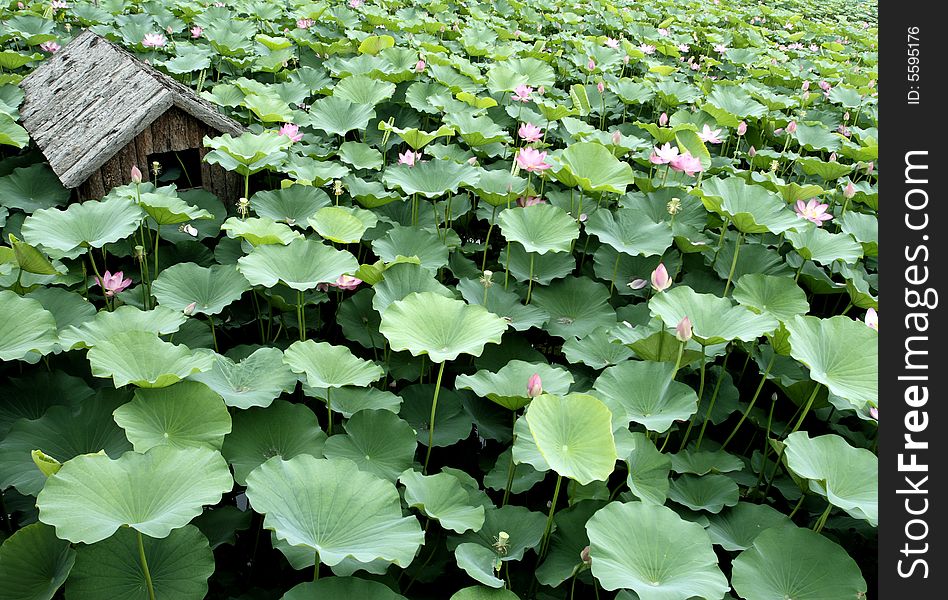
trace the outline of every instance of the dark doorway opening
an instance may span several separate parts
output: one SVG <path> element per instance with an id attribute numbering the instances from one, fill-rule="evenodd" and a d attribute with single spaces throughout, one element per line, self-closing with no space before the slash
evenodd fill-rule
<path id="1" fill-rule="evenodd" d="M 199 148 L 176 151 L 148 155 L 149 180 L 154 182 L 156 177 L 155 164 L 159 165 L 157 174 L 157 178 L 159 186 L 174 184 L 180 190 L 203 187 L 201 172 L 201 160 Z"/>

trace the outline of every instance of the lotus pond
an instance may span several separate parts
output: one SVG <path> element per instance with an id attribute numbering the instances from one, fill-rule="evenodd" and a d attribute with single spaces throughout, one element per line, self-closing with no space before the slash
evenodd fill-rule
<path id="1" fill-rule="evenodd" d="M 877 536 L 877 34 L 874 4 L 860 2 L 542 1 L 141 2 L 7 2 L 0 12 L 0 227 L 0 598 L 37 600 L 362 599 L 859 600 L 874 586 Z M 205 137 L 206 161 L 237 173 L 247 190 L 238 204 L 180 185 L 183 163 L 141 165 L 101 200 L 76 202 L 19 125 L 20 80 L 86 28 L 108 38 L 190 87 L 248 128 L 244 135 Z"/>

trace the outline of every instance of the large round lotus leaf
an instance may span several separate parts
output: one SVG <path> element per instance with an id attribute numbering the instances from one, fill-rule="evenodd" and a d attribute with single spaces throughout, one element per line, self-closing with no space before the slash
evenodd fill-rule
<path id="1" fill-rule="evenodd" d="M 363 471 L 358 470 L 355 464 L 345 459 L 319 459 L 306 455 L 300 455 L 287 461 L 274 457 L 250 473 L 247 478 L 247 495 L 255 510 L 265 515 L 264 526 L 291 545 L 308 547 L 313 553 L 319 552 L 319 561 L 333 567 L 348 556 L 362 563 L 380 559 L 405 567 L 413 560 L 416 552 L 424 540 L 424 534 L 415 517 L 403 517 L 399 495 L 393 484 Z"/>
<path id="2" fill-rule="evenodd" d="M 403 299 L 413 292 L 433 292 L 448 298 L 454 298 L 452 291 L 436 279 L 433 271 L 427 269 L 420 265 L 409 263 L 400 263 L 391 266 L 384 271 L 383 280 L 373 286 L 375 292 L 372 302 L 372 306 L 381 316 L 392 302 Z"/>
<path id="3" fill-rule="evenodd" d="M 708 179 L 692 193 L 699 196 L 707 209 L 729 219 L 740 232 L 747 233 L 781 233 L 800 226 L 802 222 L 788 207 L 781 197 L 761 186 L 749 184 L 739 177 L 729 177 L 725 179 Z"/>
<path id="4" fill-rule="evenodd" d="M 786 323 L 790 336 L 791 356 L 810 368 L 810 378 L 825 385 L 833 394 L 847 400 L 856 408 L 861 408 L 868 404 L 878 405 L 878 333 L 862 323 L 845 316 L 837 316 L 826 319 L 808 316 L 798 316 Z"/>
<path id="5" fill-rule="evenodd" d="M 539 375 L 542 383 L 542 388 L 545 393 L 560 395 L 566 394 L 573 382 L 573 376 L 563 368 L 540 363 L 530 363 L 519 360 L 513 360 L 495 373 L 484 370 L 478 371 L 472 375 L 459 375 L 455 382 L 456 389 L 469 389 L 479 396 L 486 398 L 510 410 L 519 410 L 530 402 L 527 383 L 534 374 Z"/>
<path id="6" fill-rule="evenodd" d="M 11 290 L 0 291 L 0 313 L 3 317 L 0 321 L 0 360 L 5 361 L 20 360 L 25 358 L 33 351 L 44 355 L 54 350 L 57 345 L 57 330 L 55 317 L 49 311 L 45 310 L 38 300 L 22 297 Z"/>
<path id="7" fill-rule="evenodd" d="M 698 399 L 694 389 L 687 385 L 673 380 L 674 364 L 666 362 L 638 361 L 626 361 L 603 371 L 594 384 L 594 390 L 612 412 L 614 427 L 626 427 L 632 422 L 643 424 L 649 431 L 664 432 L 676 421 L 688 420 L 697 410 Z"/>
<path id="8" fill-rule="evenodd" d="M 171 386 L 157 389 L 136 389 L 134 400 L 116 409 L 113 416 L 115 421 L 125 432 L 127 437 L 132 443 L 136 452 L 145 452 L 154 446 L 167 445 L 180 448 L 198 446 L 219 450 L 226 434 L 231 431 L 231 418 L 223 401 L 218 394 L 203 384 L 190 381 L 181 381 Z"/>
<path id="9" fill-rule="evenodd" d="M 564 339 L 585 337 L 600 327 L 610 327 L 616 323 L 616 312 L 608 303 L 609 296 L 608 289 L 603 285 L 586 277 L 569 277 L 552 285 L 534 290 L 532 304 L 544 310 L 550 315 L 545 328 L 550 334 Z"/>
<path id="10" fill-rule="evenodd" d="M 393 302 L 382 315 L 380 331 L 388 340 L 392 349 L 396 351 L 409 350 L 413 356 L 427 354 L 432 362 L 441 363 L 454 360 L 462 353 L 480 356 L 486 343 L 499 343 L 507 325 L 503 318 L 496 316 L 480 306 L 470 305 L 460 300 L 450 299 L 431 292 L 411 293 L 402 300 Z"/>
<path id="11" fill-rule="evenodd" d="M 590 215 L 585 225 L 587 233 L 594 235 L 602 242 L 624 254 L 648 256 L 661 255 L 673 244 L 672 228 L 664 221 L 656 223 L 645 211 L 635 208 L 620 208 L 614 213 L 608 210 L 598 210 Z"/>
<path id="12" fill-rule="evenodd" d="M 866 214 L 851 211 L 842 215 L 839 219 L 839 223 L 841 232 L 850 235 L 858 241 L 863 247 L 864 253 L 868 256 L 878 256 L 878 234 L 879 225 L 877 215 Z"/>
<path id="13" fill-rule="evenodd" d="M 513 463 L 513 479 L 509 488 L 512 493 L 517 494 L 525 492 L 531 489 L 546 477 L 546 471 L 538 471 L 532 465 L 525 462 Z M 484 477 L 484 487 L 502 492 L 507 488 L 507 483 L 512 457 L 512 449 L 508 448 L 499 455 L 493 467 Z M 528 428 L 524 427 L 525 435 L 532 440 Z"/>
<path id="14" fill-rule="evenodd" d="M 332 410 L 348 419 L 358 412 L 364 410 L 384 410 L 398 414 L 402 402 L 402 398 L 387 390 L 380 390 L 374 387 L 355 387 L 346 386 L 338 388 L 332 388 L 331 396 Z M 303 389 L 304 394 L 310 397 L 319 398 L 325 402 L 329 388 L 311 388 L 304 384 Z"/>
<path id="15" fill-rule="evenodd" d="M 804 227 L 798 225 L 798 231 L 787 232 L 786 238 L 803 258 L 824 265 L 829 265 L 839 259 L 845 263 L 854 264 L 863 256 L 863 247 L 847 233 L 834 234 L 820 227 L 810 226 Z"/>
<path id="16" fill-rule="evenodd" d="M 509 590 L 505 589 L 486 588 L 482 586 L 472 586 L 461 590 L 451 596 L 449 600 L 519 600 L 518 596 Z"/>
<path id="17" fill-rule="evenodd" d="M 283 161 L 286 157 L 285 149 L 289 147 L 292 142 L 288 137 L 279 135 L 274 131 L 265 131 L 259 134 L 247 132 L 235 138 L 228 134 L 212 138 L 208 136 L 203 137 L 204 146 L 214 149 L 205 156 L 205 161 L 212 164 L 218 164 L 228 170 L 234 170 L 242 175 L 253 174 L 269 166 L 274 166 Z"/>
<path id="18" fill-rule="evenodd" d="M 401 128 L 391 125 L 383 120 L 378 123 L 378 129 L 382 131 L 390 131 L 400 138 L 414 150 L 418 150 L 433 141 L 438 137 L 454 135 L 455 131 L 453 128 L 443 125 L 433 132 L 424 131 L 417 128 Z"/>
<path id="19" fill-rule="evenodd" d="M 296 290 L 303 291 L 315 288 L 318 284 L 335 282 L 340 275 L 354 273 L 359 267 L 358 261 L 349 252 L 338 250 L 316 241 L 305 239 L 298 239 L 285 246 L 277 245 L 258 246 L 254 251 L 238 260 L 238 270 L 254 285 L 260 285 L 270 288 L 281 282 Z"/>
<path id="20" fill-rule="evenodd" d="M 593 575 L 605 590 L 628 589 L 634 590 L 641 600 L 687 600 L 693 597 L 720 600 L 730 588 L 727 579 L 717 566 L 718 560 L 708 536 L 701 525 L 683 520 L 670 508 L 637 502 L 627 503 L 612 502 L 593 515 L 586 527 L 589 536 Z"/>
<path id="21" fill-rule="evenodd" d="M 327 439 L 322 454 L 327 458 L 345 458 L 355 463 L 359 469 L 394 482 L 402 472 L 411 467 L 417 446 L 415 431 L 408 423 L 402 420 L 395 414 L 386 410 L 363 410 L 354 414 L 344 425 L 346 435 L 335 435 Z"/>
<path id="22" fill-rule="evenodd" d="M 312 104 L 307 120 L 307 124 L 327 133 L 343 136 L 350 130 L 365 130 L 370 120 L 376 117 L 372 105 L 356 104 L 346 99 L 334 96 L 329 96 L 320 99 Z"/>
<path id="23" fill-rule="evenodd" d="M 628 468 L 627 483 L 631 492 L 642 501 L 648 504 L 663 505 L 668 495 L 671 461 L 667 455 L 659 451 L 646 435 L 640 432 L 631 432 L 626 446 L 629 453 L 624 457 Z"/>
<path id="24" fill-rule="evenodd" d="M 479 174 L 474 167 L 466 163 L 458 163 L 451 160 L 436 159 L 416 162 L 414 166 L 398 165 L 386 168 L 382 176 L 383 182 L 390 188 L 397 188 L 407 195 L 417 194 L 430 199 L 437 198 L 450 192 L 456 194 L 461 186 L 472 186 L 477 183 Z"/>
<path id="25" fill-rule="evenodd" d="M 483 282 L 473 279 L 461 279 L 456 286 L 464 300 L 471 304 L 478 304 L 483 306 L 493 313 L 506 319 L 513 329 L 521 331 L 540 326 L 548 319 L 549 315 L 544 311 L 534 306 L 525 306 L 522 302 L 520 296 L 512 291 L 505 291 L 501 285 L 491 285 L 487 290 L 487 297 L 485 302 Z M 553 254 L 545 256 L 558 256 Z"/>
<path id="26" fill-rule="evenodd" d="M 404 596 L 398 594 L 382 583 L 375 581 L 353 577 L 328 577 L 317 581 L 301 583 L 290 590 L 282 596 L 281 600 L 310 600 L 314 598 L 331 598 L 335 600 L 405 600 Z"/>
<path id="27" fill-rule="evenodd" d="M 588 192 L 612 192 L 618 194 L 624 194 L 628 185 L 634 182 L 633 170 L 628 163 L 618 160 L 606 146 L 593 142 L 580 142 L 571 144 L 554 160 L 561 166 L 553 169 L 555 178 L 568 186 L 577 186 Z"/>
<path id="28" fill-rule="evenodd" d="M 41 418 L 51 406 L 76 406 L 95 394 L 83 379 L 69 375 L 58 369 L 51 373 L 35 372 L 32 376 L 21 378 L 10 377 L 4 385 L 0 386 L 0 395 L 4 400 L 0 405 L 0 437 L 4 436 L 18 419 L 35 420 Z"/>
<path id="29" fill-rule="evenodd" d="M 367 144 L 358 142 L 348 141 L 341 144 L 337 152 L 338 158 L 343 162 L 350 165 L 356 169 L 366 169 L 377 170 L 381 168 L 384 162 L 382 153 Z"/>
<path id="30" fill-rule="evenodd" d="M 192 312 L 211 315 L 219 314 L 223 309 L 241 297 L 243 293 L 252 287 L 233 265 L 214 265 L 210 267 L 203 267 L 193 263 L 180 263 L 163 270 L 152 285 L 152 293 L 160 304 L 177 311 L 182 311 L 193 304 Z"/>
<path id="31" fill-rule="evenodd" d="M 40 209 L 48 209 L 68 202 L 71 192 L 62 185 L 56 175 L 48 165 L 43 163 L 37 163 L 27 167 L 15 168 L 10 174 L 0 178 L 0 206 L 19 209 L 26 213 L 32 213 Z"/>
<path id="32" fill-rule="evenodd" d="M 374 288 L 364 288 L 342 300 L 336 312 L 336 321 L 346 339 L 355 342 L 368 349 L 382 349 L 386 346 L 384 339 L 378 331 L 381 320 L 380 314 L 373 309 L 372 304 L 378 291 Z"/>
<path id="33" fill-rule="evenodd" d="M 386 189 L 379 181 L 366 181 L 352 174 L 348 174 L 341 180 L 346 190 L 361 205 L 366 208 L 372 209 L 381 207 L 391 203 L 397 200 L 405 200 L 402 194 L 396 191 Z"/>
<path id="34" fill-rule="evenodd" d="M 292 225 L 304 223 L 321 208 L 331 203 L 329 196 L 322 190 L 310 186 L 298 185 L 293 185 L 288 188 L 258 192 L 251 197 L 251 207 L 257 215 Z"/>
<path id="35" fill-rule="evenodd" d="M 168 188 L 164 188 L 157 193 L 145 192 L 140 194 L 139 206 L 159 225 L 172 225 L 187 222 L 194 219 L 211 219 L 215 217 L 209 211 L 190 205 L 179 197 L 172 189 L 169 193 L 161 193 Z"/>
<path id="36" fill-rule="evenodd" d="M 430 476 L 425 476 L 416 471 L 406 471 L 399 476 L 398 481 L 405 486 L 405 500 L 408 506 L 416 508 L 430 518 L 438 520 L 442 527 L 461 533 L 470 530 L 478 531 L 484 523 L 485 513 L 483 506 L 472 506 L 469 493 L 458 479 L 449 473 L 440 473 Z"/>
<path id="37" fill-rule="evenodd" d="M 53 528 L 41 523 L 33 523 L 17 531 L 0 546 L 0 589 L 5 600 L 51 600 L 69 575 L 76 558 L 76 551 L 71 548 L 69 542 L 57 538 Z"/>
<path id="38" fill-rule="evenodd" d="M 245 240 L 253 246 L 276 245 L 286 245 L 304 236 L 302 234 L 292 229 L 286 224 L 279 222 L 267 217 L 253 217 L 245 219 L 240 219 L 236 217 L 229 217 L 221 226 L 221 230 L 226 232 L 227 237 Z"/>
<path id="39" fill-rule="evenodd" d="M 579 224 L 561 208 L 548 204 L 537 204 L 532 206 L 506 209 L 500 213 L 498 224 L 505 239 L 511 242 L 518 242 L 529 252 L 544 254 L 548 252 L 570 252 L 573 243 L 579 236 Z"/>
<path id="40" fill-rule="evenodd" d="M 507 132 L 501 127 L 489 116 L 478 117 L 469 111 L 454 113 L 445 114 L 445 122 L 456 129 L 462 140 L 470 147 L 475 147 L 504 142 L 509 143 L 511 139 Z"/>
<path id="41" fill-rule="evenodd" d="M 847 598 L 866 598 L 867 585 L 856 562 L 838 545 L 823 536 L 808 529 L 799 528 L 791 524 L 785 527 L 774 527 L 763 532 L 755 539 L 753 547 L 743 552 L 734 559 L 732 581 L 736 593 L 748 600 L 765 600 L 789 598 L 796 600 L 833 600 Z"/>
<path id="42" fill-rule="evenodd" d="M 526 507 L 509 504 L 499 508 L 487 507 L 484 524 L 478 531 L 469 531 L 459 536 L 453 536 L 448 539 L 449 550 L 458 544 L 470 542 L 476 543 L 491 551 L 498 558 L 503 561 L 517 561 L 522 560 L 526 551 L 537 547 L 542 539 L 546 518 L 543 513 L 528 510 Z M 493 548 L 501 531 L 508 533 L 507 553 L 500 556 Z"/>
<path id="43" fill-rule="evenodd" d="M 550 537 L 548 550 L 544 561 L 536 570 L 537 580 L 544 585 L 555 587 L 570 579 L 582 562 L 581 553 L 589 543 L 585 527 L 590 517 L 606 503 L 599 501 L 579 501 L 568 508 L 557 512 L 554 519 L 555 527 Z"/>
<path id="44" fill-rule="evenodd" d="M 854 518 L 866 520 L 874 527 L 878 521 L 878 458 L 869 450 L 853 447 L 843 438 L 834 434 L 822 435 L 810 439 L 808 432 L 799 431 L 789 435 L 786 439 L 785 457 L 790 470 L 800 477 L 809 480 L 809 489 L 825 496 L 831 504 L 843 509 Z"/>
<path id="45" fill-rule="evenodd" d="M 24 220 L 22 227 L 23 238 L 32 245 L 41 245 L 47 250 L 54 250 L 64 253 L 70 253 L 78 248 L 90 246 L 96 248 L 124 239 L 135 232 L 143 215 L 141 208 L 129 199 L 122 198 L 106 201 L 91 201 L 73 204 L 64 210 L 54 208 L 39 210 Z"/>
<path id="46" fill-rule="evenodd" d="M 480 175 L 477 183 L 471 187 L 481 200 L 494 207 L 506 206 L 526 191 L 527 183 L 526 179 L 511 174 L 509 170 L 503 169 L 495 170 L 479 170 Z"/>
<path id="47" fill-rule="evenodd" d="M 69 327 L 81 325 L 95 318 L 97 311 L 94 305 L 77 293 L 58 287 L 38 287 L 25 296 L 38 300 L 44 308 L 53 314 L 58 330 L 62 331 Z"/>
<path id="48" fill-rule="evenodd" d="M 164 538 L 173 530 L 184 526 L 201 513 L 203 505 L 219 503 L 223 493 L 231 490 L 233 482 L 227 463 L 218 452 L 200 447 L 179 449 L 168 446 L 158 446 L 143 454 L 128 452 L 116 461 L 99 454 L 82 455 L 67 461 L 58 472 L 50 477 L 37 499 L 40 521 L 55 526 L 58 538 L 91 544 L 109 537 L 125 524 L 150 537 Z"/>
<path id="49" fill-rule="evenodd" d="M 668 496 L 670 500 L 683 505 L 694 511 L 706 511 L 712 513 L 719 513 L 726 506 L 735 506 L 739 500 L 739 489 L 737 483 L 726 475 L 709 474 L 704 476 L 684 475 L 672 481 Z"/>
<path id="50" fill-rule="evenodd" d="M 210 369 L 213 360 L 212 355 L 202 352 L 192 352 L 185 346 L 162 341 L 156 334 L 142 331 L 128 331 L 115 334 L 97 343 L 87 354 L 93 375 L 97 377 L 112 378 L 116 389 L 130 383 L 140 387 L 157 388 L 169 386 L 194 373 Z"/>
<path id="51" fill-rule="evenodd" d="M 687 448 L 677 453 L 669 455 L 672 461 L 672 469 L 677 473 L 688 473 L 698 475 L 704 475 L 710 473 L 725 473 L 743 470 L 745 464 L 739 457 L 722 450 L 712 451 L 697 451 L 691 448 Z M 719 394 L 718 401 L 722 400 L 724 394 Z"/>
<path id="52" fill-rule="evenodd" d="M 458 393 L 443 386 L 439 393 L 438 405 L 435 420 L 434 447 L 443 447 L 452 445 L 470 435 L 473 419 L 465 409 Z M 407 386 L 400 393 L 403 400 L 399 415 L 415 429 L 417 442 L 427 447 L 429 441 L 430 415 L 434 390 L 433 384 Z"/>
<path id="53" fill-rule="evenodd" d="M 110 539 L 91 546 L 81 546 L 77 551 L 76 564 L 69 579 L 67 597 L 71 600 L 147 600 L 148 596 L 146 579 L 140 563 L 137 534 L 131 530 L 122 528 Z M 186 525 L 162 539 L 143 537 L 142 544 L 155 593 L 156 599 L 200 600 L 206 597 L 208 590 L 208 580 L 215 570 L 214 557 L 206 537 L 194 525 Z"/>
<path id="54" fill-rule="evenodd" d="M 370 361 L 359 359 L 345 346 L 334 346 L 325 342 L 316 342 L 311 340 L 293 342 L 284 353 L 284 361 L 294 372 L 306 375 L 308 386 L 321 388 L 349 386 L 366 386 L 381 378 L 384 373 L 382 369 Z"/>
<path id="55" fill-rule="evenodd" d="M 494 588 L 502 588 L 505 584 L 504 580 L 497 577 L 495 567 L 498 562 L 498 554 L 496 550 L 471 542 L 458 544 L 453 553 L 458 566 L 474 580 Z"/>
<path id="56" fill-rule="evenodd" d="M 751 547 L 757 537 L 764 531 L 773 527 L 779 527 L 791 523 L 786 515 L 765 504 L 755 504 L 748 502 L 739 502 L 736 506 L 709 517 L 708 533 L 713 543 L 729 551 L 741 551 Z"/>
<path id="57" fill-rule="evenodd" d="M 546 459 L 540 451 L 530 430 L 527 422 L 525 416 L 521 416 L 515 421 L 513 431 L 514 443 L 512 447 L 512 456 L 515 464 L 527 464 L 531 466 L 536 470 L 544 473 L 552 469 Z"/>
<path id="58" fill-rule="evenodd" d="M 283 353 L 276 348 L 263 347 L 258 349 L 238 363 L 225 356 L 215 354 L 213 363 L 209 370 L 191 375 L 190 379 L 204 384 L 220 395 L 228 406 L 245 409 L 255 406 L 267 407 L 283 392 L 295 389 L 298 378 L 283 361 Z"/>
<path id="59" fill-rule="evenodd" d="M 417 227 L 406 227 L 396 225 L 382 237 L 372 241 L 372 251 L 387 263 L 392 263 L 401 258 L 417 257 L 423 267 L 430 270 L 435 271 L 448 264 L 449 256 L 449 250 L 434 230 Z"/>
<path id="60" fill-rule="evenodd" d="M 564 278 L 573 272 L 576 267 L 576 257 L 570 252 L 551 252 L 544 254 L 538 254 L 526 251 L 522 245 L 516 243 L 507 245 L 501 252 L 498 261 L 508 269 L 511 277 L 521 282 L 526 283 L 530 280 L 531 262 L 533 263 L 533 273 L 534 289 L 538 288 L 537 284 L 547 285 L 554 280 Z"/>
<path id="61" fill-rule="evenodd" d="M 686 286 L 677 286 L 670 290 L 655 294 L 648 303 L 652 314 L 661 318 L 667 328 L 674 328 L 686 315 L 692 323 L 694 339 L 705 346 L 723 343 L 734 340 L 751 341 L 767 333 L 774 331 L 779 325 L 778 321 L 768 314 L 757 314 L 746 308 L 734 305 L 729 299 L 719 297 L 713 294 L 701 294 Z"/>
<path id="62" fill-rule="evenodd" d="M 396 85 L 385 81 L 380 81 L 364 75 L 354 75 L 342 79 L 333 89 L 333 96 L 347 99 L 356 104 L 363 104 L 373 106 L 391 97 L 395 93 Z"/>
<path id="63" fill-rule="evenodd" d="M 235 480 L 241 485 L 245 485 L 249 473 L 272 457 L 278 456 L 288 460 L 300 454 L 306 454 L 317 457 L 321 456 L 326 438 L 313 411 L 303 404 L 294 404 L 278 399 L 266 408 L 253 408 L 238 412 L 233 416 L 232 431 L 225 438 L 221 453 L 233 467 Z"/>
<path id="64" fill-rule="evenodd" d="M 378 219 L 374 212 L 352 207 L 330 206 L 321 209 L 308 219 L 308 224 L 323 238 L 336 243 L 348 244 L 359 242 L 366 231 L 377 224 Z"/>
<path id="65" fill-rule="evenodd" d="M 98 397 L 85 399 L 75 407 L 60 405 L 51 407 L 41 418 L 34 420 L 23 419 L 16 422 L 0 443 L 0 490 L 12 486 L 25 495 L 37 495 L 46 483 L 46 477 L 36 466 L 30 453 L 35 449 L 58 461 L 64 462 L 82 454 L 104 451 L 112 457 L 118 457 L 132 448 L 122 430 L 112 421 L 111 412 L 127 400 L 127 395 L 112 391 Z"/>
<path id="66" fill-rule="evenodd" d="M 77 326 L 70 326 L 60 332 L 60 343 L 64 349 L 72 349 L 84 347 L 92 347 L 116 334 L 133 331 L 146 332 L 162 335 L 175 333 L 189 319 L 180 311 L 164 306 L 157 306 L 151 310 L 145 311 L 129 305 L 123 305 L 112 311 L 101 311 L 96 314 L 94 319 Z"/>
<path id="67" fill-rule="evenodd" d="M 791 278 L 754 273 L 750 273 L 743 276 L 737 281 L 733 294 L 733 299 L 741 305 L 749 308 L 755 312 L 769 315 L 782 322 L 788 321 L 797 315 L 804 314 L 809 310 L 806 294 Z"/>
<path id="68" fill-rule="evenodd" d="M 585 394 L 573 394 L 566 396 L 544 394 L 532 400 L 525 414 L 527 424 L 537 447 L 552 470 L 561 476 L 574 480 L 583 485 L 596 481 L 606 481 L 614 469 L 617 456 L 612 430 L 612 415 L 606 405 L 596 397 Z"/>
<path id="69" fill-rule="evenodd" d="M 564 355 L 570 363 L 575 364 L 581 363 L 594 369 L 603 369 L 609 366 L 618 364 L 636 356 L 626 345 L 614 341 L 607 328 L 599 328 L 581 339 L 570 338 L 565 341 L 562 348 Z"/>

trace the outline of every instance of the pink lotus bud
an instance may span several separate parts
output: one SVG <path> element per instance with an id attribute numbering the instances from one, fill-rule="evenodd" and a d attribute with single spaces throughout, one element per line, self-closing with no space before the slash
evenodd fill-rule
<path id="1" fill-rule="evenodd" d="M 850 113 L 847 111 L 846 111 L 843 116 L 844 123 L 848 121 L 850 117 Z"/>
<path id="2" fill-rule="evenodd" d="M 143 175 L 141 171 L 137 166 L 138 165 L 133 165 L 131 169 L 131 178 L 132 182 L 136 184 L 140 184 L 143 180 Z"/>
<path id="3" fill-rule="evenodd" d="M 867 164 L 866 169 L 866 174 L 868 175 L 873 173 L 874 169 L 874 161 L 871 161 Z"/>
<path id="4" fill-rule="evenodd" d="M 623 61 L 624 65 L 628 65 L 630 61 L 630 57 L 629 55 L 625 55 L 623 58 Z"/>
<path id="5" fill-rule="evenodd" d="M 787 126 L 786 130 L 788 134 L 794 134 L 797 129 L 797 125 L 795 121 L 790 121 Z"/>
<path id="6" fill-rule="evenodd" d="M 810 81 L 809 80 L 805 80 L 807 81 L 804 81 L 801 88 L 804 92 L 809 90 L 810 85 Z"/>
<path id="7" fill-rule="evenodd" d="M 747 125 L 745 121 L 741 121 L 738 126 L 737 129 L 737 134 L 738 136 L 742 136 L 746 134 L 747 130 Z"/>
<path id="8" fill-rule="evenodd" d="M 693 333 L 691 321 L 688 316 L 684 316 L 676 327 L 676 338 L 682 342 L 688 342 L 692 337 Z"/>
<path id="9" fill-rule="evenodd" d="M 596 65 L 595 61 L 591 58 L 590 58 L 587 64 L 587 68 L 589 71 L 593 71 L 596 69 Z"/>
<path id="10" fill-rule="evenodd" d="M 856 190 L 852 181 L 850 181 L 844 189 L 843 194 L 844 198 L 850 199 L 855 196 Z"/>
<path id="11" fill-rule="evenodd" d="M 828 158 L 829 162 L 836 162 L 837 160 L 837 156 L 835 152 L 832 152 Z"/>
<path id="12" fill-rule="evenodd" d="M 426 66 L 426 64 L 424 60 L 418 60 L 415 66 L 415 71 L 416 73 L 420 73 L 424 71 Z"/>
<path id="13" fill-rule="evenodd" d="M 804 91 L 802 95 L 802 98 L 804 102 L 807 102 L 810 96 L 810 95 L 809 91 Z"/>
<path id="14" fill-rule="evenodd" d="M 877 421 L 879 420 L 879 409 L 876 407 L 870 407 L 869 412 L 870 416 Z"/>
<path id="15" fill-rule="evenodd" d="M 534 373 L 528 380 L 527 387 L 527 393 L 530 398 L 534 398 L 542 394 L 542 382 L 540 377 L 538 373 Z"/>
<path id="16" fill-rule="evenodd" d="M 661 292 L 669 288 L 672 284 L 671 278 L 670 278 L 666 268 L 663 263 L 659 263 L 658 267 L 651 273 L 651 285 L 656 291 Z"/>
<path id="17" fill-rule="evenodd" d="M 622 137 L 621 133 L 617 130 L 612 135 L 612 143 L 617 146 L 621 143 L 621 139 Z"/>
<path id="18" fill-rule="evenodd" d="M 193 302 L 189 304 L 183 309 L 183 314 L 187 316 L 190 316 L 194 311 L 196 307 L 196 302 Z"/>
<path id="19" fill-rule="evenodd" d="M 597 89 L 599 93 L 603 93 L 605 89 L 605 86 L 603 82 L 601 81 L 597 83 Z"/>
<path id="20" fill-rule="evenodd" d="M 667 113 L 664 112 L 660 114 L 659 121 L 659 126 L 663 127 L 667 125 L 668 123 L 668 117 Z"/>
<path id="21" fill-rule="evenodd" d="M 588 545 L 583 548 L 580 554 L 581 561 L 587 565 L 591 565 L 590 546 Z"/>
<path id="22" fill-rule="evenodd" d="M 754 146 L 749 147 L 748 155 L 751 159 L 752 158 L 756 156 L 757 152 Z"/>
<path id="23" fill-rule="evenodd" d="M 545 87 L 541 85 L 537 90 L 536 90 L 539 95 L 543 95 L 545 92 Z"/>
<path id="24" fill-rule="evenodd" d="M 879 322 L 878 313 L 872 308 L 868 308 L 865 317 L 865 324 L 872 329 L 879 331 Z"/>

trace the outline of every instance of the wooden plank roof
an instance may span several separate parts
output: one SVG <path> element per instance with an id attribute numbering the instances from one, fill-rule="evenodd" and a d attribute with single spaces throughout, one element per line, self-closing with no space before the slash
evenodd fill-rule
<path id="1" fill-rule="evenodd" d="M 128 52 L 87 29 L 25 78 L 20 84 L 26 97 L 20 111 L 22 124 L 49 162 L 52 169 L 67 188 L 77 187 L 170 107 L 175 106 L 220 132 L 238 135 L 245 130 L 239 123 L 221 114 L 215 105 L 197 95 L 194 91 L 155 69 Z"/>

